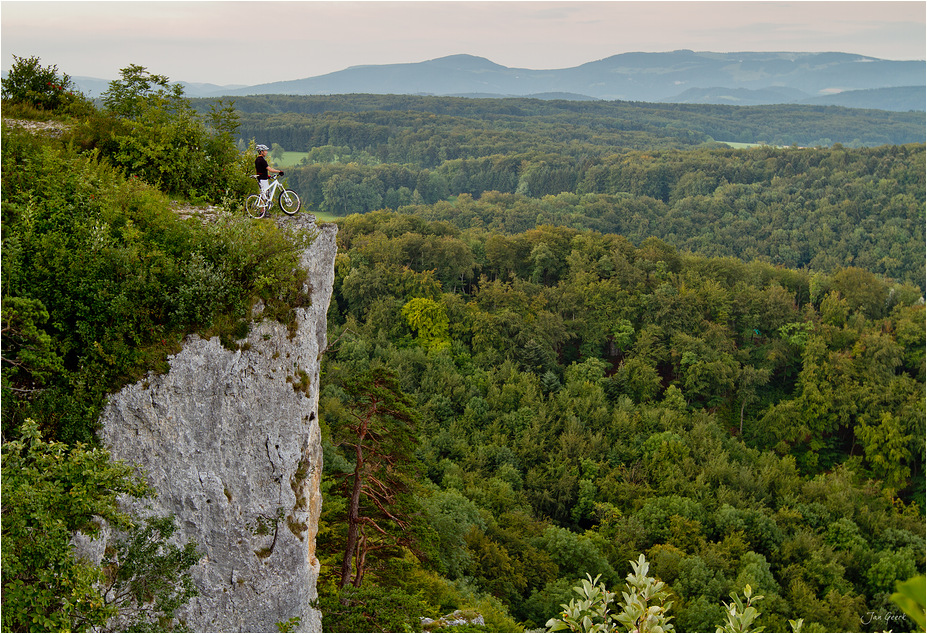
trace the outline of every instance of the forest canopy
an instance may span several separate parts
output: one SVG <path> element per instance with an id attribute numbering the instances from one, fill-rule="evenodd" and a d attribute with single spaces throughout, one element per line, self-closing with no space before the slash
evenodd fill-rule
<path id="1" fill-rule="evenodd" d="M 243 133 L 250 133 L 271 115 L 283 115 L 266 122 L 270 128 L 290 123 L 304 122 L 290 127 L 295 132 L 314 116 L 348 116 L 366 113 L 382 122 L 394 122 L 423 115 L 434 120 L 455 120 L 524 132 L 539 127 L 563 139 L 570 137 L 580 138 L 597 130 L 621 131 L 629 138 L 649 139 L 649 146 L 656 147 L 661 141 L 690 146 L 707 141 L 762 143 L 773 145 L 827 146 L 837 143 L 856 147 L 922 142 L 925 131 L 923 113 L 854 109 L 840 107 L 796 105 L 746 106 L 647 103 L 619 101 L 576 101 L 523 98 L 477 98 L 400 95 L 351 94 L 306 96 L 270 95 L 235 97 L 236 108 L 243 114 Z M 209 99 L 192 100 L 193 106 L 204 111 L 215 100 Z"/>
<path id="2" fill-rule="evenodd" d="M 328 326 L 341 337 L 325 359 L 326 382 L 320 407 L 332 435 L 346 424 L 349 401 L 339 384 L 378 366 L 391 368 L 420 415 L 416 460 L 406 468 L 423 476 L 415 512 L 436 532 L 418 561 L 455 585 L 488 593 L 526 628 L 543 626 L 572 597 L 570 588 L 588 572 L 613 589 L 640 553 L 646 553 L 653 574 L 670 585 L 679 631 L 711 631 L 723 621 L 719 603 L 748 584 L 765 597 L 758 623 L 768 631 L 789 631 L 788 621 L 802 617 L 807 631 L 869 631 L 860 618 L 893 613 L 886 596 L 898 581 L 923 571 L 924 307 L 920 290 L 850 266 L 829 275 L 779 267 L 764 262 L 684 254 L 653 236 L 636 246 L 622 236 L 548 225 L 509 235 L 396 213 L 374 212 L 341 220 L 336 285 Z M 422 573 L 399 575 L 394 559 L 369 556 L 366 582 L 415 594 Z M 343 527 L 330 506 L 319 552 L 339 553 Z M 333 475 L 352 462 L 333 446 L 326 450 L 326 467 Z"/>
<path id="3" fill-rule="evenodd" d="M 450 222 L 462 229 L 485 228 L 512 235 L 546 224 L 620 234 L 637 244 L 654 236 L 683 252 L 769 262 L 781 266 L 832 272 L 851 265 L 923 288 L 925 252 L 925 162 L 923 121 L 891 119 L 895 114 L 835 108 L 680 106 L 610 102 L 552 102 L 524 99 L 473 99 L 403 96 L 341 95 L 324 97 L 261 96 L 236 99 L 234 106 L 241 117 L 240 143 L 255 140 L 305 154 L 301 163 L 287 170 L 287 180 L 311 209 L 337 216 L 387 209 Z M 744 125 L 761 120 L 796 134 L 804 125 L 820 130 L 844 126 L 855 131 L 893 130 L 870 144 L 832 142 L 830 133 L 818 141 L 775 139 L 775 134 L 708 131 L 703 122 L 716 119 Z M 767 140 L 754 148 L 734 149 L 715 142 L 719 140 Z M 893 137 L 909 124 L 915 126 L 907 136 Z M 195 101 L 201 110 L 212 101 Z"/>
<path id="4" fill-rule="evenodd" d="M 405 533 L 414 562 L 399 563 L 393 535 L 364 559 L 365 588 L 335 590 L 347 529 L 337 502 L 327 508 L 319 541 L 329 628 L 342 631 L 396 627 L 386 609 L 359 625 L 342 606 L 389 599 L 411 606 L 422 591 L 445 610 L 460 607 L 460 595 L 480 605 L 495 629 L 540 628 L 572 598 L 571 587 L 587 573 L 614 589 L 641 553 L 670 589 L 677 630 L 709 632 L 723 623 L 722 600 L 748 586 L 764 596 L 758 626 L 784 632 L 799 618 L 807 631 L 865 631 L 897 613 L 887 596 L 898 582 L 923 571 L 924 305 L 924 144 L 727 148 L 691 128 L 635 126 L 575 117 L 527 116 L 519 103 L 337 96 L 313 101 L 297 115 L 256 111 L 286 98 L 254 98 L 255 136 L 308 154 L 287 176 L 312 208 L 339 219 L 339 253 L 329 327 L 338 342 L 326 357 L 321 413 L 332 439 L 346 430 L 353 401 L 344 387 L 373 368 L 389 368 L 418 411 L 416 454 L 402 469 L 421 484 L 401 510 L 423 520 Z M 331 477 L 349 471 L 353 458 L 332 444 L 325 451 Z"/>

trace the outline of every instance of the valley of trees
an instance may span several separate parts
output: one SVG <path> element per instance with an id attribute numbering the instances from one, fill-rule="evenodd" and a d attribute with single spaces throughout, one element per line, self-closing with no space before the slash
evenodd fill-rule
<path id="1" fill-rule="evenodd" d="M 332 573 L 321 600 L 328 628 L 341 631 L 415 628 L 408 618 L 424 596 L 449 612 L 467 595 L 498 630 L 544 627 L 586 572 L 615 590 L 640 552 L 669 588 L 679 631 L 711 631 L 723 623 L 722 601 L 748 584 L 764 597 L 757 626 L 784 632 L 799 618 L 805 631 L 859 631 L 889 619 L 894 581 L 874 582 L 888 568 L 900 580 L 923 571 L 924 417 L 924 144 L 724 149 L 703 132 L 588 114 L 599 104 L 402 97 L 343 96 L 322 98 L 255 97 L 242 100 L 244 137 L 309 152 L 306 161 L 286 174 L 310 207 L 341 217 L 336 285 L 329 326 L 333 348 L 326 357 L 322 417 L 334 440 L 351 426 L 353 376 L 393 375 L 418 414 L 416 455 L 405 462 L 407 487 L 416 492 L 395 500 L 409 524 L 393 523 L 390 534 L 370 534 L 354 569 L 364 584 L 344 586 L 345 504 L 328 503 L 319 543 Z M 332 479 L 350 473 L 358 463 L 333 440 L 325 464 Z M 820 128 L 839 124 L 844 113 L 834 109 Z M 368 500 L 369 520 L 388 519 Z"/>
<path id="2" fill-rule="evenodd" d="M 924 139 L 923 121 L 914 119 L 903 125 L 885 113 L 829 108 L 793 111 L 784 106 L 759 109 L 712 106 L 670 107 L 616 102 L 559 102 L 354 95 L 343 97 L 253 97 L 236 99 L 235 107 L 243 110 L 241 136 L 309 153 L 303 165 L 287 170 L 288 181 L 308 207 L 338 216 L 388 209 L 451 222 L 461 228 L 479 227 L 515 234 L 544 223 L 622 235 L 636 243 L 655 236 L 680 250 L 747 260 L 760 259 L 784 267 L 823 270 L 852 266 L 921 286 L 924 278 L 924 146 L 922 142 L 854 148 L 842 145 L 814 148 L 764 146 L 741 151 L 719 146 L 712 138 L 728 140 L 774 138 L 781 133 L 701 131 L 706 120 L 762 121 L 783 127 L 783 134 L 799 134 L 804 125 L 820 131 L 843 125 L 854 132 L 909 129 L 900 139 Z M 657 118 L 652 112 L 678 114 L 672 122 Z M 216 101 L 202 100 L 196 107 L 216 106 Z"/>
<path id="3" fill-rule="evenodd" d="M 435 123 L 452 123 L 451 129 L 433 140 L 439 145 L 453 147 L 456 136 L 492 129 L 528 139 L 548 136 L 544 143 L 571 142 L 574 147 L 615 144 L 624 148 L 653 149 L 661 145 L 672 147 L 691 147 L 705 142 L 718 141 L 808 146 L 840 144 L 854 147 L 922 142 L 925 134 L 923 112 L 895 112 L 806 105 L 740 106 L 648 103 L 616 101 L 573 101 L 514 98 L 481 99 L 406 95 L 355 94 L 316 96 L 261 95 L 234 98 L 235 107 L 241 113 L 244 138 L 270 136 L 286 148 L 308 150 L 307 142 L 333 122 L 365 119 L 369 125 L 354 128 L 359 132 L 364 128 L 372 138 L 386 129 L 392 137 L 417 120 L 411 131 L 427 133 Z M 215 99 L 194 99 L 192 106 L 203 113 L 215 103 Z M 517 150 L 510 145 L 504 153 Z"/>
<path id="4" fill-rule="evenodd" d="M 539 628 L 570 598 L 572 585 L 587 572 L 615 587 L 639 552 L 647 555 L 653 574 L 671 586 L 679 631 L 712 631 L 723 619 L 719 602 L 748 583 L 765 597 L 758 623 L 769 631 L 788 631 L 788 619 L 804 618 L 806 631 L 860 631 L 866 612 L 889 613 L 893 580 L 918 574 L 923 560 L 924 314 L 919 288 L 882 280 L 858 267 L 814 273 L 727 258 L 682 254 L 654 237 L 636 246 L 621 236 L 545 225 L 510 237 L 395 213 L 375 212 L 341 221 L 339 265 L 329 327 L 342 338 L 327 356 L 323 419 L 333 434 L 347 422 L 343 409 L 351 403 L 338 383 L 380 366 L 395 372 L 420 415 L 415 466 L 423 482 L 414 510 L 433 531 L 424 570 L 497 599 L 517 622 Z M 408 583 L 395 568 L 409 563 L 368 556 L 366 578 L 380 590 Z M 327 538 L 340 553 L 337 510 L 326 506 Z M 330 447 L 325 462 L 333 474 L 348 467 L 351 457 Z"/>
<path id="5" fill-rule="evenodd" d="M 812 148 L 722 149 L 711 139 L 738 140 L 706 125 L 748 126 L 764 109 L 653 105 L 612 104 L 604 115 L 589 103 L 366 96 L 244 98 L 233 104 L 186 100 L 163 79 L 131 65 L 100 108 L 66 92 L 67 77 L 18 96 L 4 80 L 4 117 L 64 120 L 72 126 L 60 141 L 3 127 L 3 629 L 97 629 L 121 607 L 97 602 L 92 583 L 102 571 L 73 566 L 67 532 L 89 525 L 93 513 L 123 521 L 113 503 L 116 494 L 145 495 L 143 486 L 109 463 L 93 432 L 105 394 L 159 366 L 189 331 L 233 342 L 247 328 L 250 303 L 262 299 L 267 317 L 286 321 L 302 299 L 293 266 L 304 236 L 282 234 L 273 224 L 249 221 L 239 207 L 254 156 L 234 151 L 235 137 L 310 153 L 287 177 L 310 207 L 342 217 L 320 401 L 324 448 L 323 508 L 316 553 L 322 564 L 318 588 L 324 631 L 422 631 L 421 619 L 461 610 L 484 618 L 457 631 L 543 630 L 588 574 L 616 593 L 642 554 L 664 589 L 676 631 L 712 631 L 725 625 L 725 600 L 748 587 L 762 597 L 753 629 L 815 631 L 916 631 L 892 597 L 898 583 L 925 574 L 925 480 L 924 143 L 910 140 L 908 125 L 923 139 L 923 124 L 901 114 L 786 108 L 750 137 L 784 145 L 810 112 L 822 133 L 870 116 L 872 141 Z M 213 226 L 176 219 L 167 196 L 222 203 L 235 211 Z M 190 567 L 192 548 L 167 552 L 149 578 Z M 163 595 L 162 628 L 192 588 Z M 29 481 L 12 470 L 48 480 L 38 496 L 24 496 Z M 170 536 L 168 521 L 139 538 L 153 544 Z M 29 545 L 39 529 L 56 548 L 43 553 Z M 195 166 L 183 179 L 173 178 L 179 156 Z M 52 71 L 32 63 L 15 80 Z M 82 504 L 61 504 L 62 485 Z"/>

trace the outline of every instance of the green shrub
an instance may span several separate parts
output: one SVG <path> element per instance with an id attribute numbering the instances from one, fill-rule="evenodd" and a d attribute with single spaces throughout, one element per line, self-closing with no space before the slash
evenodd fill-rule
<path id="1" fill-rule="evenodd" d="M 44 440 L 35 421 L 27 420 L 20 429 L 20 439 L 3 443 L 2 501 L 3 595 L 3 631 L 97 631 L 115 617 L 144 629 L 164 631 L 171 626 L 174 611 L 196 593 L 188 569 L 197 562 L 196 545 L 190 542 L 182 548 L 165 543 L 175 531 L 173 518 L 152 518 L 142 523 L 120 511 L 119 500 L 122 496 L 143 497 L 150 492 L 143 480 L 136 476 L 132 467 L 112 460 L 105 450 Z M 71 540 L 75 531 L 95 536 L 103 519 L 114 529 L 129 531 L 109 547 L 101 565 L 97 566 L 75 555 Z"/>
<path id="2" fill-rule="evenodd" d="M 896 581 L 905 581 L 921 572 L 923 560 L 918 561 L 913 548 L 907 547 L 896 551 L 882 551 L 877 554 L 877 559 L 867 572 L 867 580 L 873 593 L 891 593 L 895 588 Z"/>
<path id="3" fill-rule="evenodd" d="M 418 596 L 410 594 L 403 589 L 366 584 L 359 588 L 349 586 L 333 594 L 321 594 L 312 606 L 322 611 L 324 632 L 398 632 L 417 631 L 420 627 L 419 617 L 432 613 L 433 609 Z"/>
<path id="4" fill-rule="evenodd" d="M 223 204 L 227 207 L 237 206 L 254 184 L 247 176 L 253 172 L 253 154 L 237 152 L 233 139 L 239 125 L 237 111 L 219 100 L 204 117 L 200 117 L 185 98 L 180 84 L 170 84 L 167 77 L 149 73 L 143 66 L 131 65 L 121 70 L 121 79 L 111 82 L 103 97 L 104 110 L 94 112 L 83 118 L 71 133 L 72 140 L 83 151 L 94 150 L 131 178 L 137 178 L 171 195 Z"/>
<path id="5" fill-rule="evenodd" d="M 39 57 L 24 58 L 13 55 L 14 62 L 6 78 L 1 79 L 2 89 L 2 99 L 13 105 L 27 106 L 35 109 L 37 116 L 41 111 L 58 112 L 65 112 L 86 102 L 83 96 L 76 88 L 67 74 L 58 74 L 57 66 L 41 66 Z M 20 109 L 17 114 L 22 116 L 25 111 Z"/>
<path id="6" fill-rule="evenodd" d="M 724 606 L 712 603 L 703 595 L 700 595 L 697 599 L 687 605 L 679 611 L 676 624 L 681 632 L 710 632 L 720 623 L 724 621 L 725 617 Z"/>
<path id="7" fill-rule="evenodd" d="M 616 572 L 593 540 L 589 538 L 555 526 L 548 526 L 542 535 L 532 540 L 532 545 L 548 553 L 559 568 L 560 576 L 577 578 L 586 571 L 594 571 L 598 577 L 604 577 L 604 581 L 611 582 L 618 577 Z"/>
<path id="8" fill-rule="evenodd" d="M 228 214 L 210 225 L 177 219 L 165 195 L 140 179 L 124 177 L 94 153 L 81 153 L 78 148 L 3 127 L 2 181 L 4 327 L 13 329 L 3 339 L 3 426 L 5 434 L 30 416 L 59 440 L 93 442 L 93 429 L 106 395 L 156 369 L 165 369 L 165 356 L 176 352 L 189 331 L 221 336 L 225 343 L 246 335 L 251 303 L 260 298 L 266 305 L 265 315 L 295 325 L 295 308 L 308 304 L 310 294 L 297 258 L 314 236 L 282 231 L 275 223 L 258 223 Z"/>

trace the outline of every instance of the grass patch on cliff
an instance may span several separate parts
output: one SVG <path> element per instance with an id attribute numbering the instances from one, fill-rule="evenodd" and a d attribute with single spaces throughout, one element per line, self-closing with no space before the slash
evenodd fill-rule
<path id="1" fill-rule="evenodd" d="M 309 527 L 307 523 L 297 521 L 294 516 L 291 515 L 287 517 L 287 525 L 292 534 L 302 541 Z"/>
<path id="2" fill-rule="evenodd" d="M 297 371 L 298 380 L 294 377 L 288 377 L 288 380 L 293 386 L 294 391 L 303 393 L 308 396 L 311 385 L 311 382 L 308 373 L 301 369 Z"/>
<path id="3" fill-rule="evenodd" d="M 342 218 L 335 215 L 327 212 L 317 211 L 311 212 L 314 214 L 319 222 L 336 223 Z"/>

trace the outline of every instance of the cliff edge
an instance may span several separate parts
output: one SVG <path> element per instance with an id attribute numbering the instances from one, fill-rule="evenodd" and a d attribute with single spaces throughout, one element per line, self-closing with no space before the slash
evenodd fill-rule
<path id="1" fill-rule="evenodd" d="M 326 316 L 332 291 L 337 227 L 323 224 L 313 244 L 302 254 L 300 265 L 306 269 L 312 305 L 298 309 L 295 334 L 285 325 L 256 316 L 249 334 L 236 352 L 223 347 L 218 338 L 189 337 L 181 352 L 171 357 L 169 373 L 147 377 L 112 396 L 101 418 L 103 440 L 113 457 L 140 466 L 157 494 L 147 513 L 174 515 L 179 529 L 173 538 L 179 543 L 195 540 L 203 556 L 192 572 L 199 593 L 177 614 L 191 631 L 221 632 L 277 632 L 277 624 L 298 617 L 297 631 L 321 631 L 321 615 L 308 604 L 315 598 L 319 564 L 315 556 L 315 541 L 321 504 L 319 485 L 322 471 L 322 454 L 318 416 L 320 358 L 326 346 Z M 278 220 L 313 230 L 312 216 L 302 214 Z"/>

